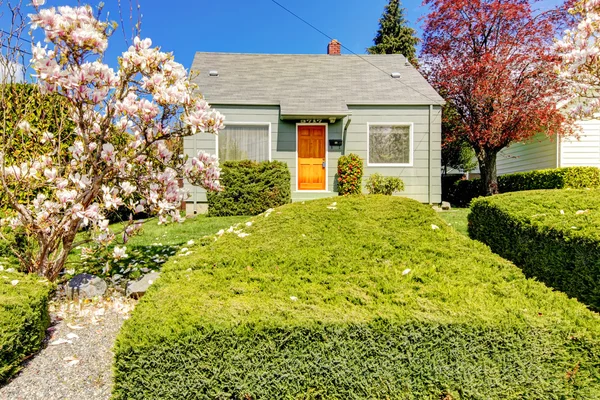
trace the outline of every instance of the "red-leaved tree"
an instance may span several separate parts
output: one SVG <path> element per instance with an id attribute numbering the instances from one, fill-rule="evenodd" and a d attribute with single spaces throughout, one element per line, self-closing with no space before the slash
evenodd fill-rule
<path id="1" fill-rule="evenodd" d="M 574 129 L 569 116 L 556 106 L 570 96 L 566 84 L 557 78 L 555 70 L 558 60 L 553 49 L 553 40 L 566 11 L 562 8 L 536 14 L 527 0 L 424 0 L 431 10 L 425 20 L 424 41 L 422 52 L 423 70 L 430 83 L 455 107 L 456 113 L 444 116 L 446 125 L 454 128 L 444 136 L 450 141 L 461 139 L 466 140 L 473 148 L 477 156 L 486 195 L 498 194 L 496 162 L 498 152 L 512 143 L 524 141 L 541 132 L 549 136 L 572 134 Z"/>

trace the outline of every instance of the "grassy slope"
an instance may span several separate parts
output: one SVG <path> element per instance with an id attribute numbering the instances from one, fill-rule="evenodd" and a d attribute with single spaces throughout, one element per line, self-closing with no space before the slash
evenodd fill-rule
<path id="1" fill-rule="evenodd" d="M 599 351 L 600 318 L 573 300 L 525 277 L 517 267 L 492 254 L 487 247 L 455 232 L 431 210 L 411 200 L 376 196 L 337 199 L 337 210 L 327 209 L 331 199 L 284 206 L 268 217 L 256 216 L 251 227 L 242 227 L 249 237 L 227 234 L 218 240 L 210 239 L 192 249 L 193 254 L 167 263 L 167 274 L 152 287 L 122 331 L 116 344 L 116 375 L 115 398 L 178 398 L 178 393 L 193 391 L 200 398 L 236 398 L 244 393 L 261 398 L 320 398 L 413 398 L 438 398 L 447 390 L 457 398 L 534 398 L 554 393 L 598 397 L 600 392 Z M 309 397 L 310 390 L 323 390 L 324 397 Z M 565 378 L 573 368 L 579 370 L 572 380 Z"/>
<path id="2" fill-rule="evenodd" d="M 48 298 L 53 285 L 35 275 L 25 275 L 0 271 L 0 384 L 20 369 L 20 364 L 23 359 L 39 349 L 45 336 L 45 332 L 50 322 L 47 308 Z M 19 281 L 15 286 L 12 281 Z"/>
<path id="3" fill-rule="evenodd" d="M 437 214 L 460 233 L 468 237 L 468 224 L 467 217 L 469 213 L 469 208 L 453 208 L 452 210 L 446 211 L 441 211 Z"/>

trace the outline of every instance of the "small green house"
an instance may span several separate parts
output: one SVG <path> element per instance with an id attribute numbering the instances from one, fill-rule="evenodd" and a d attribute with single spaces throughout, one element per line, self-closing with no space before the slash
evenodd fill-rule
<path id="1" fill-rule="evenodd" d="M 401 55 L 341 55 L 339 42 L 333 40 L 328 46 L 327 54 L 317 55 L 209 53 L 198 52 L 193 61 L 192 76 L 206 100 L 226 117 L 226 127 L 217 135 L 199 134 L 186 138 L 184 145 L 185 153 L 191 156 L 202 150 L 218 156 L 221 161 L 248 159 L 257 161 L 278 160 L 288 163 L 292 178 L 291 183 L 292 201 L 300 201 L 337 195 L 336 175 L 338 157 L 354 152 L 365 160 L 365 178 L 374 173 L 401 178 L 405 183 L 405 190 L 398 194 L 426 203 L 441 202 L 440 162 L 441 158 L 441 107 L 444 101 L 415 68 Z M 204 212 L 206 208 L 206 194 L 201 188 L 189 187 L 192 195 L 187 204 L 188 213 Z"/>

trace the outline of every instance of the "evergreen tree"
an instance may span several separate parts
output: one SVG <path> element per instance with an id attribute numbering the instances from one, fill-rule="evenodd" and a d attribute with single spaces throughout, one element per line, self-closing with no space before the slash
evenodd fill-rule
<path id="1" fill-rule="evenodd" d="M 420 40 L 415 36 L 416 32 L 413 28 L 408 26 L 408 22 L 403 15 L 405 10 L 401 5 L 400 0 L 390 0 L 388 5 L 385 7 L 384 12 L 379 20 L 379 28 L 376 36 L 374 39 L 374 45 L 366 50 L 370 54 L 403 54 L 413 65 L 417 66 L 416 51 L 415 47 Z"/>

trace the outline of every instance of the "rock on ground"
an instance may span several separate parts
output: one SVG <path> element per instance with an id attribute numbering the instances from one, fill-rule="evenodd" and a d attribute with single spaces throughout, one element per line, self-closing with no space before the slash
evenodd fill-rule
<path id="1" fill-rule="evenodd" d="M 117 334 L 122 324 L 134 306 L 134 302 L 117 297 L 92 302 L 76 301 L 63 301 L 51 305 L 52 326 L 49 330 L 46 346 L 26 363 L 23 369 L 10 382 L 0 389 L 0 400 L 61 400 L 65 399 L 82 400 L 109 400 L 112 388 L 112 367 L 113 357 L 112 348 Z"/>

